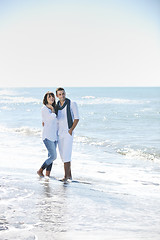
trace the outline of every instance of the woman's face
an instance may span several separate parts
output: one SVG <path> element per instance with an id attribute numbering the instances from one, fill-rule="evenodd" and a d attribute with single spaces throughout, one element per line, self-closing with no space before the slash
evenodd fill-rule
<path id="1" fill-rule="evenodd" d="M 47 96 L 47 100 L 48 104 L 52 105 L 54 103 L 55 99 L 56 98 L 52 95 L 48 94 Z"/>

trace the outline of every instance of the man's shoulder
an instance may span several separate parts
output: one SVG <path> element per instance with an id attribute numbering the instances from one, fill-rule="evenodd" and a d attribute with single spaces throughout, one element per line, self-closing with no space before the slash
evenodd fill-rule
<path id="1" fill-rule="evenodd" d="M 76 102 L 75 101 L 71 101 L 70 107 L 72 111 L 78 111 L 78 107 Z"/>
<path id="2" fill-rule="evenodd" d="M 70 100 L 72 106 L 73 105 L 77 105 L 78 104 L 74 101 Z"/>
<path id="3" fill-rule="evenodd" d="M 72 107 L 73 106 L 77 106 L 77 103 L 75 101 L 68 98 L 66 98 L 66 101 L 71 104 L 69 105 Z"/>

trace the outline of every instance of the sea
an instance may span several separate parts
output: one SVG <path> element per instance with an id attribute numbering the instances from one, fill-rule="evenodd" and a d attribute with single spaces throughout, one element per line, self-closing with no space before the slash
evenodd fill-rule
<path id="1" fill-rule="evenodd" d="M 49 87 L 45 88 L 0 88 L 0 240 L 73 240 L 85 239 L 102 240 L 137 240 L 141 239 L 150 240 L 160 240 L 160 87 L 66 87 L 66 93 L 68 98 L 77 103 L 80 116 L 80 120 L 75 130 L 72 157 L 72 168 L 73 182 L 65 183 L 58 180 L 64 177 L 64 167 L 57 148 L 58 157 L 54 162 L 50 178 L 40 178 L 36 173 L 47 157 L 47 152 L 41 138 L 42 125 L 41 114 L 42 103 L 44 95 L 48 90 L 55 93 L 56 87 Z"/>

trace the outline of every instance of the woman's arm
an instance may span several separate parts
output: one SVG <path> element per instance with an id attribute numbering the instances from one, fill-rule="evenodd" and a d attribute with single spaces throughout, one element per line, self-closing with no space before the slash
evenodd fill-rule
<path id="1" fill-rule="evenodd" d="M 42 113 L 41 111 L 42 115 L 42 125 L 44 128 L 44 122 L 48 122 L 46 121 L 50 120 L 56 119 L 56 114 L 54 112 L 50 112 L 49 109 L 45 108 L 42 108 Z"/>

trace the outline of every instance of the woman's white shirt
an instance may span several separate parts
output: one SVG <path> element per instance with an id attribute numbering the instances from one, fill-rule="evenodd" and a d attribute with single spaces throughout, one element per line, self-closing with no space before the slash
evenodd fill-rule
<path id="1" fill-rule="evenodd" d="M 52 113 L 52 111 L 44 105 L 41 110 L 42 118 L 42 122 L 44 122 L 44 124 L 42 132 L 42 139 L 44 140 L 46 138 L 50 140 L 51 141 L 57 141 L 57 118 L 55 113 Z"/>

